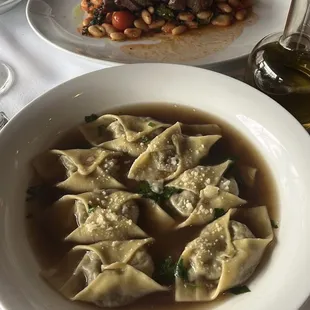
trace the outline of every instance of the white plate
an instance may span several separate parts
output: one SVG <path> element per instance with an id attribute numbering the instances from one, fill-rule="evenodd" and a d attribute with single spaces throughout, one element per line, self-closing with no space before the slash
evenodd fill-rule
<path id="1" fill-rule="evenodd" d="M 249 25 L 244 28 L 242 34 L 234 40 L 233 39 L 241 30 L 239 27 L 231 28 L 227 33 L 223 30 L 216 34 L 213 32 L 211 43 L 209 40 L 211 34 L 197 37 L 196 36 L 195 41 L 199 46 L 194 47 L 193 41 L 184 40 L 185 37 L 179 37 L 176 45 L 169 44 L 158 49 L 159 45 L 152 47 L 152 55 L 146 58 L 140 56 L 141 48 L 138 57 L 131 55 L 134 52 L 128 48 L 124 53 L 124 46 L 133 43 L 127 43 L 113 42 L 108 39 L 95 39 L 81 36 L 77 31 L 77 28 L 81 23 L 83 15 L 79 8 L 80 0 L 28 0 L 26 11 L 28 21 L 33 30 L 44 40 L 59 48 L 72 53 L 109 64 L 137 63 L 146 62 L 160 62 L 179 63 L 198 66 L 218 66 L 222 63 L 248 54 L 259 40 L 271 32 L 278 32 L 283 30 L 290 2 L 289 0 L 258 0 L 254 7 L 254 11 L 257 16 L 257 20 L 253 25 Z M 144 43 L 154 44 L 154 41 L 144 41 Z M 199 58 L 193 59 L 194 56 Z M 220 49 L 219 45 L 223 45 Z"/>
<path id="2" fill-rule="evenodd" d="M 266 96 L 243 83 L 216 73 L 194 67 L 159 64 L 139 64 L 109 68 L 76 78 L 53 89 L 32 102 L 10 121 L 0 133 L 0 147 L 1 153 L 0 172 L 0 295 L 1 309 L 11 310 L 85 310 L 93 308 L 67 301 L 47 285 L 39 276 L 39 267 L 31 250 L 26 235 L 24 202 L 30 170 L 30 162 L 33 157 L 51 145 L 56 138 L 57 134 L 83 121 L 84 116 L 93 113 L 100 113 L 113 106 L 145 102 L 166 102 L 186 105 L 210 112 L 228 122 L 252 142 L 258 151 L 266 160 L 276 181 L 276 187 L 280 200 L 280 226 L 278 230 L 276 246 L 268 263 L 250 282 L 251 293 L 237 296 L 215 308 L 219 310 L 296 310 L 308 296 L 310 289 L 310 207 L 309 181 L 310 169 L 310 140 L 308 135 L 295 119 L 277 104 Z M 197 304 L 195 309 L 204 310 L 206 304 Z M 152 85 L 148 81 L 151 73 L 153 81 Z"/>

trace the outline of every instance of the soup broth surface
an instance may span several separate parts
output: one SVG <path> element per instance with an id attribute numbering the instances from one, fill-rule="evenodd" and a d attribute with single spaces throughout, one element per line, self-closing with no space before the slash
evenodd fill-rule
<path id="1" fill-rule="evenodd" d="M 246 207 L 259 206 L 263 205 L 267 206 L 270 218 L 278 221 L 277 204 L 277 195 L 273 178 L 264 160 L 257 149 L 244 137 L 231 126 L 222 120 L 199 110 L 174 104 L 164 104 L 156 103 L 152 104 L 138 104 L 125 106 L 103 112 L 121 115 L 148 116 L 160 121 L 172 124 L 178 121 L 187 124 L 218 124 L 222 130 L 222 138 L 212 147 L 207 159 L 201 164 L 218 164 L 230 157 L 233 161 L 232 170 L 226 173 L 231 173 L 241 165 L 247 165 L 258 169 L 254 189 L 250 189 L 237 179 L 239 187 L 239 197 L 248 201 Z M 54 190 L 48 187 L 40 198 L 28 201 L 26 217 L 29 240 L 38 261 L 42 269 L 53 267 L 75 244 L 57 240 L 47 233 L 42 225 L 41 218 L 46 206 L 50 205 L 64 194 L 60 191 Z M 156 266 L 170 255 L 175 262 L 177 261 L 186 244 L 198 236 L 202 228 L 201 226 L 184 228 L 156 236 L 156 242 L 148 249 Z M 174 289 L 168 292 L 148 295 L 127 306 L 120 307 L 120 309 L 133 310 L 140 310 L 148 308 L 158 310 L 209 309 L 224 299 L 230 298 L 230 294 L 226 294 L 213 302 L 201 303 L 178 303 L 174 301 Z M 90 148 L 90 146 L 78 129 L 74 128 L 63 135 L 55 144 L 51 145 L 50 149 Z M 265 266 L 274 244 L 273 242 L 266 252 L 263 260 L 254 275 Z M 140 217 L 137 224 L 152 237 L 152 228 L 143 226 L 143 217 Z M 136 184 L 127 183 L 128 191 L 135 192 Z M 35 184 L 39 181 L 35 179 Z"/>

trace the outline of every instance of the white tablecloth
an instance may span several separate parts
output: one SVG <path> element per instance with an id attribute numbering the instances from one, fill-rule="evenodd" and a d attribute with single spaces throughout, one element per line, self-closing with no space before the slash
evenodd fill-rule
<path id="1" fill-rule="evenodd" d="M 69 54 L 60 50 L 41 40 L 32 30 L 27 23 L 25 12 L 26 0 L 22 0 L 24 1 L 12 10 L 0 16 L 0 60 L 7 62 L 15 71 L 16 75 L 16 80 L 13 87 L 4 95 L 0 97 L 0 109 L 4 111 L 10 118 L 18 112 L 25 105 L 38 96 L 55 86 L 61 83 L 79 75 L 106 67 L 106 66 L 86 60 L 74 55 Z M 229 71 L 236 70 L 236 72 L 229 74 L 239 74 L 239 64 L 232 64 Z"/>
<path id="2" fill-rule="evenodd" d="M 0 61 L 3 61 L 10 65 L 15 71 L 15 81 L 11 89 L 6 93 L 0 97 L 0 111 L 4 111 L 10 119 L 28 103 L 48 90 L 72 78 L 82 74 L 104 68 L 105 66 L 85 60 L 77 56 L 71 55 L 55 48 L 38 38 L 28 25 L 26 20 L 25 13 L 26 0 L 23 0 L 19 5 L 12 10 L 0 16 Z M 245 61 L 241 60 L 225 68 L 217 69 L 221 72 L 238 78 L 242 77 Z M 300 309 L 301 310 L 310 310 L 310 300 Z M 268 310 L 279 310 L 277 309 L 265 309 Z"/>

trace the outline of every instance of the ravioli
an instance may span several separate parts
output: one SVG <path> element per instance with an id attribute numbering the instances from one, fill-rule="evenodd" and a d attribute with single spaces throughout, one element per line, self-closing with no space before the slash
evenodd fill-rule
<path id="1" fill-rule="evenodd" d="M 216 209 L 223 210 L 225 212 L 232 208 L 240 207 L 247 202 L 239 197 L 217 187 L 211 185 L 207 185 L 200 193 L 200 198 L 197 205 L 193 211 L 185 221 L 181 223 L 178 227 L 179 228 L 192 225 L 201 225 L 206 224 L 210 222 L 214 219 L 214 214 Z"/>
<path id="2" fill-rule="evenodd" d="M 162 180 L 166 181 L 171 180 L 179 175 L 187 169 L 195 167 L 203 157 L 205 157 L 215 142 L 222 137 L 218 135 L 196 136 L 183 136 L 181 132 L 181 123 L 177 123 L 167 129 L 151 141 L 147 148 L 147 150 L 138 157 L 133 164 L 128 174 L 128 178 L 140 181 L 158 181 Z"/>
<path id="3" fill-rule="evenodd" d="M 56 150 L 52 150 L 37 157 L 33 162 L 33 164 L 39 176 L 45 181 L 49 183 L 56 183 L 55 186 L 61 189 L 74 193 L 79 193 L 88 192 L 97 189 L 102 189 L 113 188 L 122 189 L 125 187 L 116 178 L 119 168 L 118 163 L 121 153 L 102 149 L 103 148 L 94 148 L 90 149 Z"/>
<path id="4" fill-rule="evenodd" d="M 136 157 L 146 150 L 147 145 L 146 142 L 152 139 L 164 129 L 170 125 L 168 125 L 157 121 L 149 117 L 140 117 L 125 115 L 118 116 L 118 115 L 107 114 L 100 117 L 93 122 L 82 125 L 80 129 L 88 142 L 95 146 L 100 146 L 112 150 L 125 152 L 132 156 Z"/>
<path id="5" fill-rule="evenodd" d="M 135 224 L 132 220 L 125 217 L 117 214 L 107 209 L 96 208 L 86 220 L 83 224 L 78 227 L 65 238 L 65 240 L 77 243 L 84 244 L 89 244 L 100 241 L 109 240 L 126 240 L 143 238 L 147 237 L 147 234 Z"/>
<path id="6" fill-rule="evenodd" d="M 57 201 L 50 207 L 46 211 L 44 215 L 44 223 L 46 228 L 55 235 L 63 238 L 79 226 L 85 223 L 90 214 L 97 208 L 106 209 L 112 212 L 123 216 L 131 220 L 135 223 L 137 222 L 139 215 L 139 208 L 136 202 L 141 197 L 140 195 L 124 191 L 112 190 L 98 190 L 93 192 L 89 192 L 77 195 L 65 195 Z"/>
<path id="7" fill-rule="evenodd" d="M 211 301 L 218 297 L 220 293 L 227 291 L 229 289 L 242 284 L 252 275 L 260 261 L 263 254 L 267 246 L 273 239 L 273 233 L 266 207 L 263 206 L 241 210 L 248 223 L 257 222 L 260 226 L 260 235 L 255 236 L 245 224 L 233 219 L 238 217 L 240 210 L 232 209 L 227 212 L 225 216 L 221 217 L 205 227 L 201 232 L 199 236 L 187 245 L 180 257 L 187 271 L 188 279 L 176 278 L 176 287 L 175 298 L 177 302 L 186 301 Z"/>
<path id="8" fill-rule="evenodd" d="M 77 300 L 90 302 L 100 306 L 110 307 L 124 305 L 144 295 L 157 291 L 168 290 L 151 279 L 154 269 L 154 265 L 151 257 L 147 252 L 146 246 L 155 241 L 152 238 L 147 239 L 124 241 L 104 241 L 87 246 L 83 245 L 75 246 L 59 264 L 51 269 L 44 271 L 42 274 L 52 286 L 61 292 L 64 296 L 73 300 Z"/>

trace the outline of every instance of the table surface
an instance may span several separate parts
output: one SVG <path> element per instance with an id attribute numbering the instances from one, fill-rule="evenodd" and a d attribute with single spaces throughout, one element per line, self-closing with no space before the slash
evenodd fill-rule
<path id="1" fill-rule="evenodd" d="M 71 55 L 55 48 L 42 40 L 34 33 L 28 24 L 26 19 L 25 12 L 26 0 L 22 0 L 22 2 L 12 10 L 0 16 L 0 61 L 4 61 L 13 68 L 15 77 L 15 82 L 8 92 L 0 96 L 0 111 L 4 111 L 10 119 L 26 105 L 34 99 L 50 89 L 68 80 L 80 75 L 107 67 L 107 66 L 89 61 L 74 55 Z M 242 80 L 246 59 L 241 59 L 227 66 L 216 70 L 220 72 Z M 310 299 L 299 309 L 302 310 L 310 310 Z"/>

